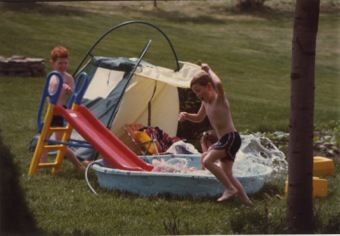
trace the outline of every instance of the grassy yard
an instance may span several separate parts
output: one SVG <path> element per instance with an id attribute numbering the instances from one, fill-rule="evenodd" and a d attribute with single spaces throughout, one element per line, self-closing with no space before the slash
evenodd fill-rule
<path id="1" fill-rule="evenodd" d="M 65 45 L 71 53 L 70 73 L 74 71 L 83 56 L 96 40 L 108 29 L 122 22 L 132 20 L 144 20 L 155 24 L 166 32 L 172 41 L 180 60 L 194 62 L 207 62 L 222 79 L 232 105 L 234 120 L 239 131 L 256 132 L 288 131 L 290 95 L 291 43 L 294 15 L 293 1 L 267 1 L 271 8 L 262 12 L 240 13 L 233 8 L 234 1 L 159 1 L 157 10 L 152 8 L 152 2 L 94 2 L 15 4 L 0 3 L 0 55 L 6 57 L 17 55 L 45 58 L 47 70 L 51 69 L 48 62 L 51 49 L 57 45 Z M 36 177 L 28 178 L 27 174 L 32 155 L 28 150 L 29 141 L 37 130 L 35 119 L 45 78 L 0 76 L 0 134 L 4 143 L 8 147 L 20 174 L 19 178 L 29 209 L 33 214 L 42 234 L 67 235 L 114 235 L 123 234 L 136 235 L 173 234 L 215 234 L 286 233 L 285 218 L 286 201 L 274 196 L 284 196 L 284 186 L 285 176 L 271 181 L 261 192 L 251 197 L 254 203 L 252 207 L 243 206 L 237 198 L 223 204 L 216 204 L 214 199 L 180 199 L 165 197 L 143 198 L 120 193 L 100 190 L 92 172 L 90 178 L 99 194 L 94 196 L 87 187 L 83 173 L 76 173 L 68 162 L 63 163 L 62 171 L 56 176 L 42 170 Z M 315 126 L 328 129 L 340 116 L 340 5 L 335 1 L 323 1 L 320 15 L 317 45 L 315 105 Z M 121 30 L 103 42 L 102 46 L 96 50 L 96 55 L 102 55 L 136 57 L 148 39 L 153 39 L 153 43 L 145 58 L 149 62 L 172 68 L 175 64 L 169 48 L 159 34 L 149 28 L 132 26 Z M 340 200 L 340 178 L 338 174 L 326 178 L 329 182 L 329 197 L 315 200 L 316 233 L 340 233 L 338 222 L 340 211 L 338 204 Z M 337 162 L 336 174 L 340 168 Z"/>

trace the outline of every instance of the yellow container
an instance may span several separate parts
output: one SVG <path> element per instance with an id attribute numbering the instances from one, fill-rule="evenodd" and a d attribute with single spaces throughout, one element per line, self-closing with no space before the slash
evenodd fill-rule
<path id="1" fill-rule="evenodd" d="M 331 159 L 319 156 L 317 156 L 313 158 L 313 174 L 314 176 L 323 175 L 333 175 L 334 173 L 334 164 L 332 159 L 331 161 Z"/>
<path id="2" fill-rule="evenodd" d="M 328 181 L 326 179 L 322 179 L 318 177 L 313 177 L 313 197 L 327 197 L 328 191 Z"/>
<path id="3" fill-rule="evenodd" d="M 328 191 L 328 181 L 325 179 L 321 179 L 318 177 L 313 177 L 313 197 L 327 197 Z M 285 188 L 285 194 L 287 197 L 288 191 L 288 176 L 287 178 Z"/>

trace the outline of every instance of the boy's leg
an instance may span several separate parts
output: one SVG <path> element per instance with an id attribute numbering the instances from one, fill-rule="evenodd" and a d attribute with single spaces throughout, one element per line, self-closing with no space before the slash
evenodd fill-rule
<path id="1" fill-rule="evenodd" d="M 213 149 L 208 152 L 203 161 L 204 167 L 208 169 L 211 173 L 215 175 L 215 176 L 222 184 L 226 190 L 223 194 L 221 198 L 219 198 L 219 202 L 222 197 L 222 201 L 226 200 L 233 196 L 233 195 L 237 194 L 237 188 L 235 188 L 228 178 L 228 177 L 223 170 L 223 169 L 215 164 L 216 161 L 219 160 L 225 156 L 225 151 L 223 150 L 217 150 Z"/>
<path id="2" fill-rule="evenodd" d="M 202 153 L 200 158 L 201 168 L 203 170 L 205 170 L 205 167 L 203 161 L 207 154 L 207 152 L 203 152 L 205 153 Z"/>
<path id="3" fill-rule="evenodd" d="M 86 168 L 82 165 L 82 164 L 78 159 L 73 151 L 69 148 L 67 148 L 65 153 L 65 157 L 66 155 L 67 157 L 77 169 L 82 170 Z"/>
<path id="4" fill-rule="evenodd" d="M 40 158 L 40 163 L 47 163 L 48 161 L 48 152 L 45 148 L 45 150 L 43 150 Z M 45 138 L 48 139 L 51 137 L 52 133 L 48 133 L 47 137 Z"/>
<path id="5" fill-rule="evenodd" d="M 47 150 L 43 150 L 40 158 L 40 163 L 47 163 L 48 159 L 48 151 Z"/>
<path id="6" fill-rule="evenodd" d="M 236 177 L 232 174 L 232 170 L 233 162 L 228 160 L 223 160 L 225 161 L 221 161 L 221 167 L 231 183 L 237 190 L 239 196 L 241 197 L 242 201 L 246 203 L 246 204 L 250 204 L 252 203 L 250 199 L 248 197 L 242 185 Z"/>
<path id="7" fill-rule="evenodd" d="M 67 148 L 65 154 L 65 155 L 72 163 L 77 169 L 81 170 L 85 169 L 85 168 L 78 159 L 73 151 L 69 148 Z M 58 132 L 54 135 L 56 136 L 56 140 L 61 141 L 62 139 L 63 134 L 62 132 Z"/>

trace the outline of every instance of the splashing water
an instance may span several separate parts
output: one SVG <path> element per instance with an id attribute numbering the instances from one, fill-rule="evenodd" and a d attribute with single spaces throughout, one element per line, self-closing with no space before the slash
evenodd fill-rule
<path id="1" fill-rule="evenodd" d="M 284 153 L 279 150 L 269 139 L 260 134 L 256 134 L 254 135 L 242 135 L 242 145 L 236 157 L 233 167 L 233 172 L 235 176 L 243 177 L 246 176 L 260 176 L 264 173 L 268 173 L 268 167 L 274 173 L 286 173 L 288 165 Z M 179 173 L 184 174 L 207 175 L 212 175 L 208 170 L 201 170 L 200 162 L 197 160 L 193 162 L 186 158 L 175 157 L 168 160 L 161 159 L 161 161 L 155 159 L 151 162 L 155 166 L 153 172 Z M 200 158 L 198 155 L 196 158 Z"/>
<path id="2" fill-rule="evenodd" d="M 253 134 L 247 135 L 242 135 L 242 145 L 239 151 L 236 156 L 236 159 L 234 165 L 234 172 L 238 171 L 242 172 L 243 169 L 257 164 L 261 164 L 268 167 L 272 168 L 272 171 L 277 174 L 285 173 L 288 168 L 288 164 L 286 160 L 285 154 L 276 147 L 271 141 L 271 140 L 265 137 L 262 134 L 258 133 L 254 135 Z"/>
<path id="3" fill-rule="evenodd" d="M 196 172 L 195 173 L 199 172 L 199 171 L 196 166 L 195 168 L 194 166 L 189 167 L 189 164 L 190 160 L 186 158 L 172 158 L 166 161 L 163 159 L 160 160 L 162 161 L 154 160 L 153 159 L 152 164 L 155 166 L 153 170 L 151 171 L 155 172 L 159 172 L 176 173 L 180 173 L 184 174 Z"/>

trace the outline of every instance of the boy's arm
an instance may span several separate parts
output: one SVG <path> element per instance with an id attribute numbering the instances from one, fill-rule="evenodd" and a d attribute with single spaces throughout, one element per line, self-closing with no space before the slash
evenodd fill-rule
<path id="1" fill-rule="evenodd" d="M 182 122 L 186 120 L 188 120 L 192 122 L 198 123 L 202 122 L 206 115 L 206 112 L 203 103 L 202 103 L 200 108 L 199 110 L 196 114 L 194 113 L 181 112 L 179 115 L 179 121 Z"/>
<path id="2" fill-rule="evenodd" d="M 65 73 L 64 78 L 64 82 L 63 86 L 67 94 L 70 95 L 72 94 L 74 90 L 75 84 L 73 77 L 69 73 Z"/>
<path id="3" fill-rule="evenodd" d="M 222 83 L 219 78 L 215 73 L 208 65 L 209 64 L 202 64 L 201 66 L 202 70 L 206 71 L 210 76 L 211 77 L 216 89 L 218 94 L 224 96 L 224 89 Z"/>
<path id="4" fill-rule="evenodd" d="M 59 85 L 59 80 L 57 76 L 53 75 L 50 80 L 48 89 L 49 93 L 54 94 L 56 91 Z"/>

